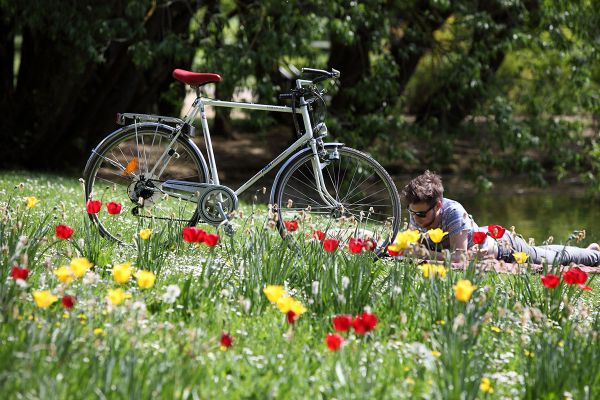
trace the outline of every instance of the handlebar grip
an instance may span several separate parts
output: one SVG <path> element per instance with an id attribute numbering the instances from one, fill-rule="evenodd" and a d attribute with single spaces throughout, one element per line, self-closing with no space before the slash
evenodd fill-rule
<path id="1" fill-rule="evenodd" d="M 317 69 L 311 68 L 302 68 L 302 73 L 317 74 L 325 74 L 329 75 L 329 72 L 324 70 Z"/>

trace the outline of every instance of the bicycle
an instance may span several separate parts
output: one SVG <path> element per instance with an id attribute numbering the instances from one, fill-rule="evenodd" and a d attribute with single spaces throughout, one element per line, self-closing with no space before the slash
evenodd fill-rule
<path id="1" fill-rule="evenodd" d="M 201 222 L 224 228 L 227 233 L 233 233 L 230 215 L 238 206 L 238 196 L 249 188 L 259 179 L 283 162 L 276 175 L 270 194 L 270 202 L 278 230 L 283 238 L 289 238 L 300 222 L 310 222 L 314 233 L 318 230 L 344 241 L 351 236 L 374 239 L 380 253 L 397 233 L 400 221 L 400 200 L 394 183 L 384 168 L 368 155 L 338 142 L 323 142 L 328 133 L 324 120 L 326 106 L 318 82 L 339 78 L 339 71 L 304 68 L 302 78 L 309 74 L 313 79 L 297 79 L 291 91 L 278 95 L 283 100 L 291 100 L 291 106 L 224 101 L 207 97 L 201 90 L 206 84 L 220 82 L 219 74 L 193 72 L 177 69 L 173 71 L 173 78 L 196 89 L 196 99 L 183 119 L 169 116 L 129 113 L 117 114 L 117 123 L 123 126 L 106 137 L 93 149 L 84 171 L 86 201 L 94 199 L 119 203 L 124 207 L 119 216 L 102 213 L 88 214 L 103 236 L 123 243 L 135 236 L 141 223 L 147 218 L 157 224 L 163 221 L 175 221 L 191 226 Z M 205 106 L 291 113 L 299 138 L 236 190 L 220 183 L 207 120 Z M 199 113 L 208 162 L 192 139 L 195 135 L 194 120 Z"/>

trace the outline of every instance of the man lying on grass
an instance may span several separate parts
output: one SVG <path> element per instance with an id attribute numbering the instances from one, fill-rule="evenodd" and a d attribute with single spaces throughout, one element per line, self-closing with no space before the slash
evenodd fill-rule
<path id="1" fill-rule="evenodd" d="M 558 245 L 531 246 L 522 237 L 512 234 L 501 227 L 492 225 L 480 228 L 459 202 L 443 197 L 444 190 L 440 176 L 430 171 L 426 171 L 412 180 L 403 188 L 401 196 L 404 204 L 408 204 L 408 211 L 410 215 L 409 228 L 425 232 L 432 229 L 439 228 L 443 231 L 448 233 L 437 246 L 429 238 L 423 238 L 422 243 L 431 250 L 450 250 L 453 262 L 460 262 L 466 255 L 468 250 L 475 250 L 477 244 L 481 253 L 506 262 L 515 262 L 514 254 L 518 252 L 526 253 L 528 262 L 535 264 L 542 264 L 545 260 L 549 265 L 556 264 L 567 265 L 572 263 L 590 266 L 600 265 L 600 246 L 596 243 L 592 243 L 586 248 Z M 438 251 L 437 258 L 442 259 L 444 255 Z"/>

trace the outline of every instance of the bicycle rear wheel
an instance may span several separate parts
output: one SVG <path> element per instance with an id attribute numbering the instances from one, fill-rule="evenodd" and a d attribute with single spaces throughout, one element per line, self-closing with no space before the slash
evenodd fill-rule
<path id="1" fill-rule="evenodd" d="M 198 221 L 196 188 L 199 184 L 207 182 L 207 170 L 205 161 L 195 144 L 186 137 L 180 136 L 173 143 L 173 128 L 162 124 L 146 123 L 127 126 L 115 132 L 102 141 L 94 150 L 88 161 L 84 172 L 86 200 L 101 200 L 104 206 L 97 214 L 89 214 L 91 219 L 96 222 L 101 234 L 110 239 L 130 244 L 141 227 L 150 227 L 161 230 L 168 224 L 194 225 Z M 116 215 L 116 205 L 109 208 L 108 203 L 116 203 L 123 207 Z"/>
<path id="2" fill-rule="evenodd" d="M 352 237 L 364 239 L 372 238 L 376 243 L 378 252 L 382 252 L 398 231 L 401 211 L 399 196 L 394 182 L 380 164 L 366 154 L 351 148 L 326 145 L 329 154 L 326 161 L 320 163 L 325 187 L 331 198 L 323 197 L 320 192 L 313 166 L 314 155 L 309 151 L 290 164 L 282 174 L 275 196 L 275 203 L 278 209 L 278 227 L 284 239 L 297 229 L 296 222 L 307 225 L 302 231 L 310 235 L 317 230 L 326 233 L 327 237 L 333 237 L 344 243 Z M 338 157 L 334 156 L 333 148 L 337 149 Z"/>

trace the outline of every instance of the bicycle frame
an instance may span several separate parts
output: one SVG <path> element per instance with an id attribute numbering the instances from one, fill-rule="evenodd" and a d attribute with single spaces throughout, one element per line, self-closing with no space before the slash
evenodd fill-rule
<path id="1" fill-rule="evenodd" d="M 308 144 L 313 154 L 312 163 L 321 198 L 332 206 L 336 205 L 337 201 L 326 191 L 317 149 L 317 141 L 314 137 L 307 101 L 301 96 L 299 106 L 296 110 L 302 117 L 305 129 L 305 133 L 286 149 L 237 189 L 234 193 L 238 196 L 245 191 L 261 178 L 300 148 Z M 208 182 L 219 186 L 218 171 L 213 149 L 205 110 L 205 106 L 233 108 L 275 112 L 294 113 L 293 107 L 274 105 L 216 100 L 204 97 L 197 90 L 197 97 L 188 113 L 182 121 L 191 125 L 198 113 L 200 113 L 202 129 L 207 149 L 210 176 Z M 314 83 L 312 81 L 299 79 L 295 82 L 298 88 Z"/>

